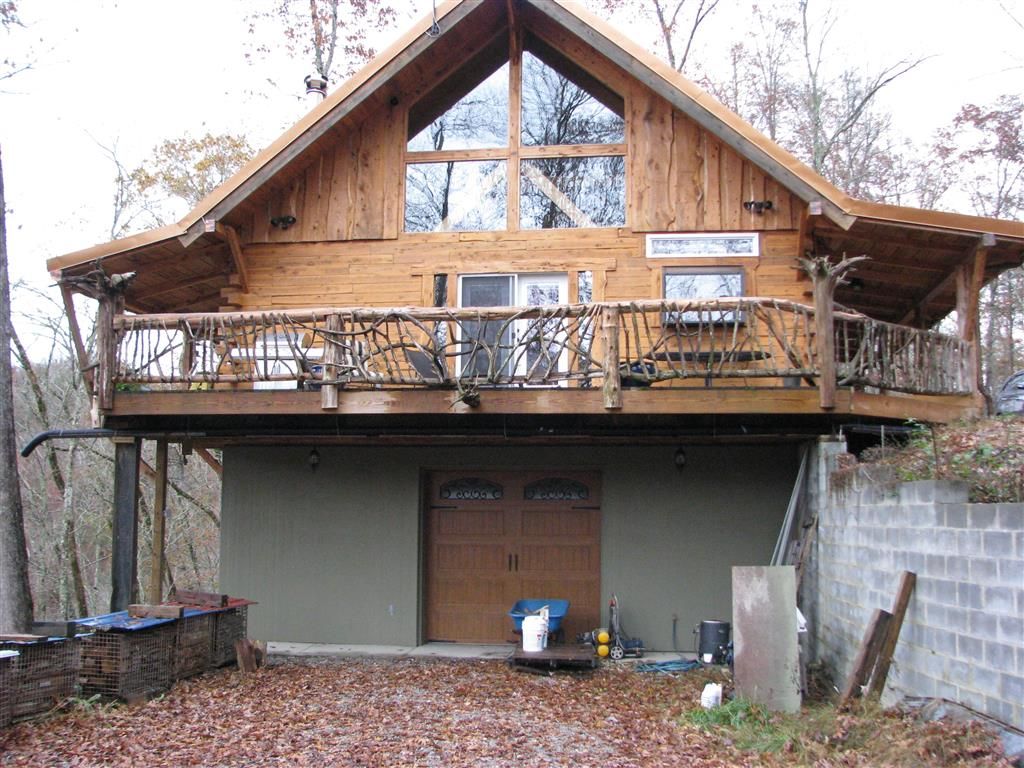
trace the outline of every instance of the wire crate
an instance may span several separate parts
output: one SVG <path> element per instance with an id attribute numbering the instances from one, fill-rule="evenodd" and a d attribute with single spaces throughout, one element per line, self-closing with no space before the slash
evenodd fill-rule
<path id="1" fill-rule="evenodd" d="M 173 624 L 164 624 L 128 632 L 101 631 L 82 638 L 80 679 L 83 696 L 99 695 L 106 699 L 121 699 L 127 701 L 168 690 L 172 682 L 172 670 L 176 632 Z"/>
<path id="2" fill-rule="evenodd" d="M 245 638 L 247 634 L 247 605 L 242 605 L 219 612 L 214 615 L 215 624 L 212 663 L 212 667 L 219 667 L 235 663 L 236 655 L 234 646 L 236 641 Z"/>
<path id="3" fill-rule="evenodd" d="M 11 691 L 17 656 L 17 651 L 5 651 L 0 654 L 0 728 L 8 726 L 12 720 Z"/>
<path id="4" fill-rule="evenodd" d="M 73 638 L 52 638 L 30 643 L 0 643 L 0 649 L 19 651 L 19 656 L 11 671 L 9 688 L 10 714 L 12 720 L 47 712 L 76 694 L 80 658 L 78 642 Z"/>
<path id="5" fill-rule="evenodd" d="M 205 612 L 186 616 L 176 621 L 174 625 L 176 632 L 174 647 L 173 680 L 180 680 L 203 672 L 210 668 L 213 656 L 214 638 L 214 625 L 215 613 Z"/>

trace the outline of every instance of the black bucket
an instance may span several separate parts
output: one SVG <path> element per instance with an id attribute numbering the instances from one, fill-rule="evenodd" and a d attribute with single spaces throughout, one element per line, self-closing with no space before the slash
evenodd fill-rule
<path id="1" fill-rule="evenodd" d="M 710 663 L 723 664 L 726 658 L 731 627 L 729 622 L 714 620 L 709 620 L 700 622 L 699 629 L 699 640 L 698 647 L 700 660 L 706 662 L 710 656 Z"/>

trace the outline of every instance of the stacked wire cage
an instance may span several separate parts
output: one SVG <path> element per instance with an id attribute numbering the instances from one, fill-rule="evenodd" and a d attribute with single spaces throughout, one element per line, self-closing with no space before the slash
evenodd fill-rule
<path id="1" fill-rule="evenodd" d="M 214 633 L 212 657 L 212 667 L 220 667 L 235 663 L 236 659 L 235 642 L 247 637 L 247 605 L 241 605 L 218 612 L 214 616 Z"/>
<path id="2" fill-rule="evenodd" d="M 17 651 L 0 651 L 0 728 L 6 727 L 12 722 L 11 689 L 16 661 L 18 655 Z"/>
<path id="3" fill-rule="evenodd" d="M 79 645 L 74 638 L 51 638 L 34 642 L 0 643 L 0 649 L 18 651 L 18 658 L 9 674 L 9 688 L 10 718 L 14 720 L 47 712 L 76 694 L 79 668 Z"/>
<path id="4" fill-rule="evenodd" d="M 173 674 L 173 680 L 179 680 L 202 673 L 212 666 L 214 640 L 215 612 L 202 612 L 184 616 L 174 623 L 175 632 Z"/>
<path id="5" fill-rule="evenodd" d="M 105 699 L 120 699 L 128 701 L 165 691 L 171 687 L 176 627 L 171 623 L 130 631 L 100 631 L 82 638 L 80 677 L 83 697 L 98 695 Z"/>

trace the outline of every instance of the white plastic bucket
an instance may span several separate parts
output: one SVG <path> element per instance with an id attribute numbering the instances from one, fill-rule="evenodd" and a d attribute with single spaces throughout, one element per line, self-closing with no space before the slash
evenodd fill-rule
<path id="1" fill-rule="evenodd" d="M 522 622 L 522 640 L 524 652 L 539 652 L 543 650 L 546 642 L 548 623 L 542 616 L 526 616 Z"/>

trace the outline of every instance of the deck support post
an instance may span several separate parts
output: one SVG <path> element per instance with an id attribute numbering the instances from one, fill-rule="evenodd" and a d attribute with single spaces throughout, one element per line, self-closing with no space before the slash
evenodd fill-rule
<path id="1" fill-rule="evenodd" d="M 815 313 L 815 328 L 818 359 L 819 379 L 818 383 L 820 407 L 824 410 L 833 410 L 836 404 L 836 377 L 833 292 L 828 275 L 822 276 L 813 274 L 813 293 Z"/>
<path id="2" fill-rule="evenodd" d="M 142 438 L 114 438 L 115 457 L 111 574 L 111 612 L 126 610 L 129 604 L 136 602 L 135 596 L 138 542 L 138 499 Z"/>
<path id="3" fill-rule="evenodd" d="M 995 237 L 987 234 L 975 244 L 955 273 L 956 305 L 958 324 L 958 334 L 962 340 L 968 344 L 968 357 L 963 363 L 972 395 L 983 391 L 981 356 L 978 348 L 980 292 L 983 286 L 989 248 L 995 244 Z"/>
<path id="4" fill-rule="evenodd" d="M 602 310 L 602 339 L 604 347 L 603 372 L 604 377 L 603 392 L 604 408 L 609 409 L 622 409 L 621 379 L 619 364 L 619 308 L 612 306 L 605 306 Z"/>
<path id="5" fill-rule="evenodd" d="M 168 456 L 168 444 L 165 437 L 156 441 L 155 471 L 153 513 L 151 573 L 148 602 L 154 606 L 162 601 L 162 581 L 165 557 L 165 526 Z"/>

